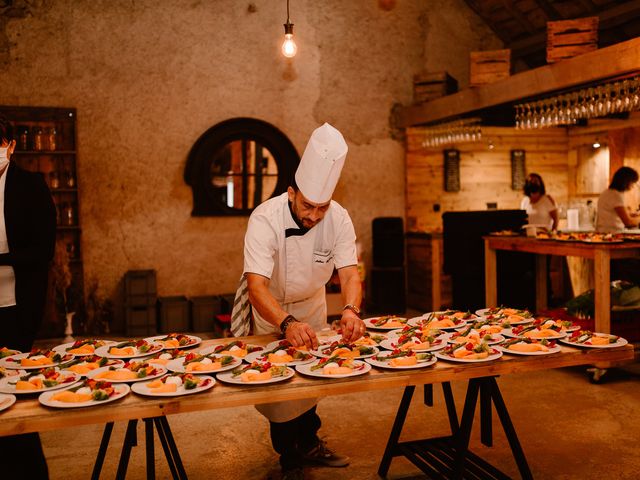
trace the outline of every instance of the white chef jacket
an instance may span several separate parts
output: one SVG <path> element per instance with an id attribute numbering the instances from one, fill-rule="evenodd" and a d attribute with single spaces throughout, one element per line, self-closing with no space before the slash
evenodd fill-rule
<path id="1" fill-rule="evenodd" d="M 245 237 L 244 260 L 244 273 L 253 273 L 269 278 L 269 291 L 282 307 L 286 311 L 301 321 L 308 323 L 316 330 L 324 329 L 327 320 L 325 286 L 334 270 L 357 264 L 356 237 L 352 222 L 346 210 L 333 200 L 323 219 L 304 234 L 287 236 L 287 230 L 302 233 L 293 218 L 289 207 L 288 196 L 286 192 L 259 205 L 251 215 Z M 297 417 L 318 402 L 314 399 L 258 405 L 257 409 L 273 422 L 284 422 Z M 278 328 L 265 320 L 254 308 L 254 333 L 259 334 L 278 332 Z"/>
<path id="2" fill-rule="evenodd" d="M 16 305 L 15 290 L 15 273 L 13 267 L 9 265 L 0 266 L 0 308 L 12 306 Z M 9 169 L 8 166 L 0 176 L 0 253 L 7 253 L 9 252 L 4 213 L 4 202 L 7 173 Z"/>

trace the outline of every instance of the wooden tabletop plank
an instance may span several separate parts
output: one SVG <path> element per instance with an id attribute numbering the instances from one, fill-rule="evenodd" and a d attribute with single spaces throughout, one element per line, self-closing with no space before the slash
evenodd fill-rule
<path id="1" fill-rule="evenodd" d="M 222 408 L 228 408 L 280 401 L 336 395 L 433 383 L 466 380 L 479 377 L 501 375 L 604 362 L 620 362 L 632 360 L 634 356 L 633 347 L 628 345 L 624 347 L 609 349 L 578 349 L 562 345 L 560 353 L 547 356 L 525 356 L 505 355 L 496 361 L 485 363 L 464 364 L 439 361 L 433 366 L 422 369 L 403 371 L 372 369 L 368 374 L 344 379 L 325 379 L 304 377 L 298 374 L 289 381 L 261 386 L 242 386 L 228 385 L 218 382 L 212 389 L 202 393 L 180 397 L 156 399 L 138 396 L 132 392 L 126 398 L 98 407 L 67 409 L 46 408 L 38 403 L 37 398 L 19 399 L 14 406 L 0 414 L 0 436 L 38 431 L 52 430 L 82 425 L 95 424 Z M 250 343 L 265 344 L 276 338 L 269 336 L 243 338 Z M 202 347 L 222 343 L 217 340 L 203 342 Z"/>
<path id="2" fill-rule="evenodd" d="M 567 241 L 541 240 L 529 237 L 503 236 L 485 236 L 486 245 L 491 249 L 527 252 L 531 253 L 564 256 L 575 256 L 593 259 L 597 250 L 605 250 L 610 252 L 611 258 L 624 258 L 640 256 L 640 242 L 602 243 L 588 243 L 573 241 Z"/>

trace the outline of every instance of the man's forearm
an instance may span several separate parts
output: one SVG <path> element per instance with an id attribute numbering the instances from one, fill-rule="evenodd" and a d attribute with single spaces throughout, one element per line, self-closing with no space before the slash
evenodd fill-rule
<path id="1" fill-rule="evenodd" d="M 268 279 L 259 275 L 253 274 L 247 274 L 247 280 L 249 297 L 252 307 L 256 309 L 260 316 L 273 325 L 278 326 L 289 315 L 280 305 L 268 289 Z"/>
<path id="2" fill-rule="evenodd" d="M 339 273 L 341 284 L 342 299 L 345 305 L 350 304 L 360 308 L 362 298 L 362 287 L 360 277 L 357 270 L 357 267 L 353 266 L 354 267 L 346 267 L 343 269 L 339 270 Z"/>

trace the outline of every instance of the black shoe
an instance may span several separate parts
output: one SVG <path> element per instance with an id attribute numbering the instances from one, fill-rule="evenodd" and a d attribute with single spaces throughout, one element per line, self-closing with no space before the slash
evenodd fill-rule
<path id="1" fill-rule="evenodd" d="M 308 462 L 318 465 L 321 465 L 331 467 L 344 467 L 348 465 L 350 461 L 348 457 L 336 454 L 336 453 L 329 449 L 324 441 L 320 440 L 317 446 L 313 448 L 305 454 L 303 454 L 303 459 Z"/>
<path id="2" fill-rule="evenodd" d="M 284 480 L 304 480 L 304 472 L 302 468 L 295 468 L 285 471 L 283 471 L 281 479 Z"/>

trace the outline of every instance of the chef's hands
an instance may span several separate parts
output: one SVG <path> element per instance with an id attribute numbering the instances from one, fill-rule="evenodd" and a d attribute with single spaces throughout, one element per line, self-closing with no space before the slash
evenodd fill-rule
<path id="1" fill-rule="evenodd" d="M 292 322 L 286 329 L 286 333 L 285 338 L 295 347 L 301 347 L 305 346 L 309 349 L 317 349 L 318 345 L 317 337 L 313 329 L 309 324 L 302 322 Z"/>
<path id="2" fill-rule="evenodd" d="M 360 338 L 365 333 L 366 329 L 364 322 L 350 309 L 345 309 L 342 313 L 342 317 L 340 321 L 340 327 L 342 331 L 342 337 L 345 342 L 353 342 Z"/>

